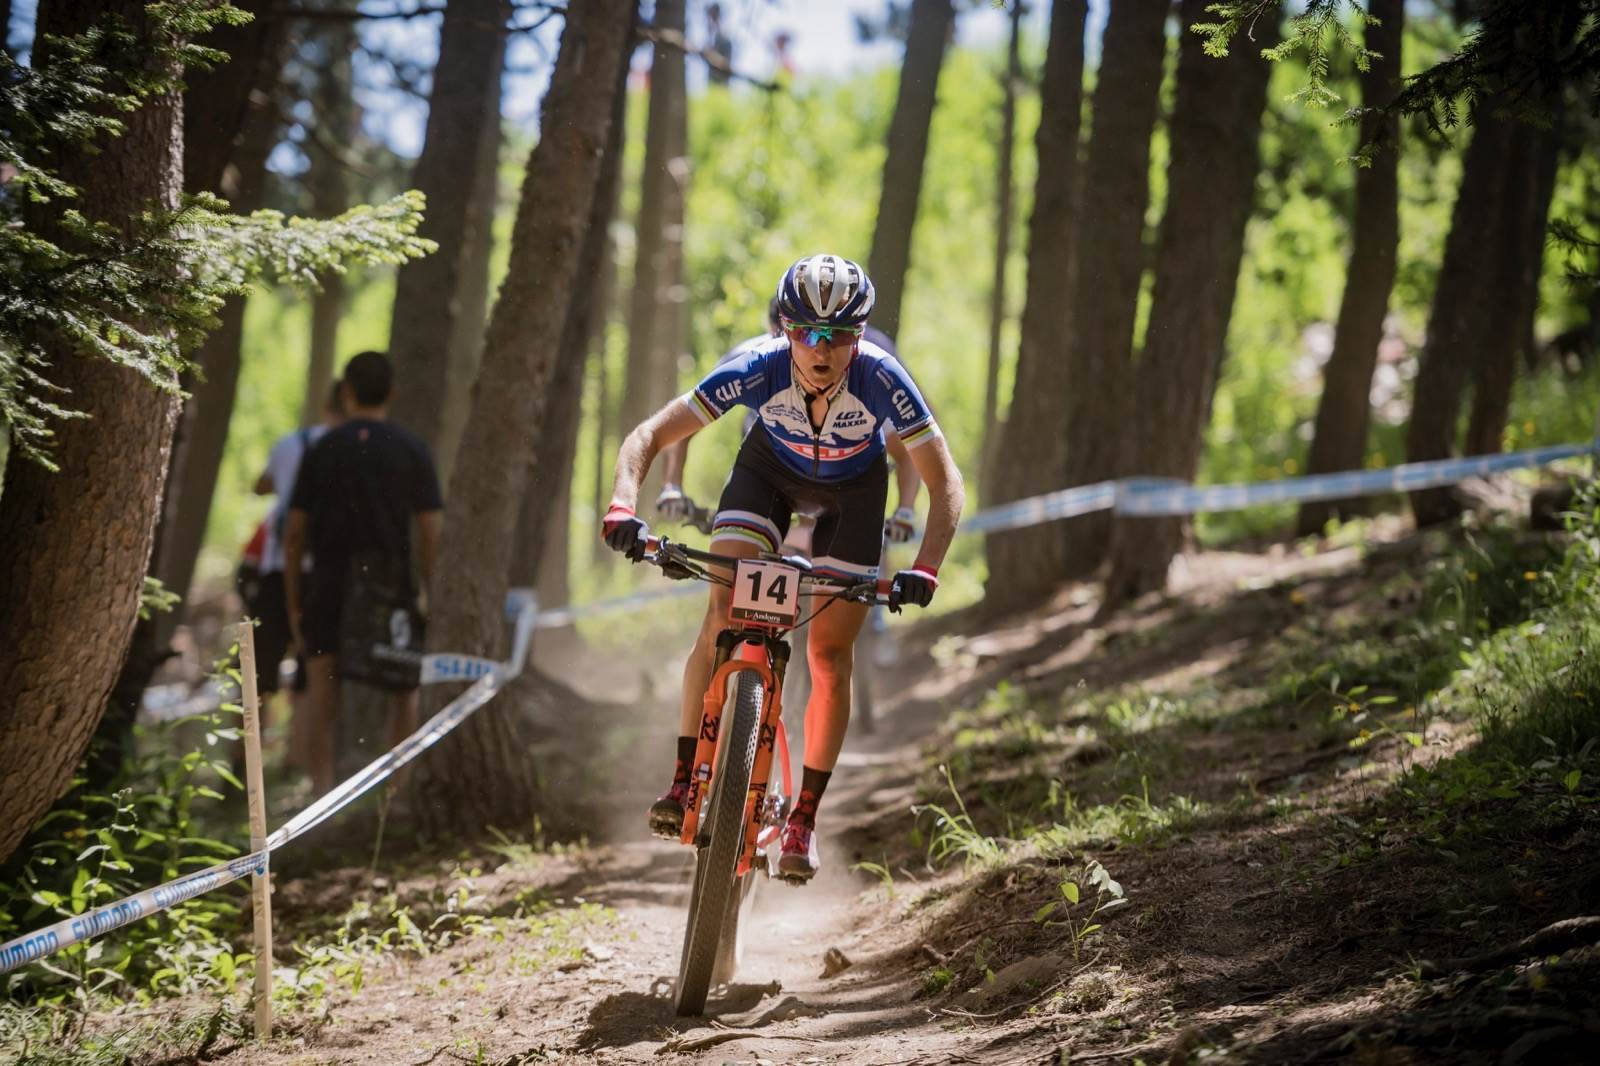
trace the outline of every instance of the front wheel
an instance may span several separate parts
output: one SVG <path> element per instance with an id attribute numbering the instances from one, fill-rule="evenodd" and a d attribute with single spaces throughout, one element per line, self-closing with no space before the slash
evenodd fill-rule
<path id="1" fill-rule="evenodd" d="M 731 723 L 724 717 L 727 726 L 709 801 L 702 824 L 708 827 L 703 846 L 697 841 L 697 863 L 676 990 L 676 1010 L 679 1015 L 701 1014 L 719 959 L 719 947 L 730 924 L 736 942 L 740 895 L 735 874 L 744 837 L 745 806 L 753 770 L 762 710 L 763 686 L 758 675 L 746 669 L 738 673 Z"/>

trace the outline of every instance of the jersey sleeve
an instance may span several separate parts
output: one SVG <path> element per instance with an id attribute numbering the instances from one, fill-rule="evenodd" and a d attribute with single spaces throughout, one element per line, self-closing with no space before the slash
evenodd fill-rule
<path id="1" fill-rule="evenodd" d="M 702 423 L 708 425 L 736 406 L 758 408 L 765 398 L 767 375 L 765 353 L 759 349 L 754 349 L 719 362 L 691 391 L 684 395 L 683 401 Z"/>
<path id="2" fill-rule="evenodd" d="M 915 448 L 932 440 L 941 435 L 931 410 L 904 366 L 896 358 L 890 357 L 882 360 L 874 372 L 874 380 L 879 390 L 880 402 L 885 406 L 884 416 L 906 447 Z"/>

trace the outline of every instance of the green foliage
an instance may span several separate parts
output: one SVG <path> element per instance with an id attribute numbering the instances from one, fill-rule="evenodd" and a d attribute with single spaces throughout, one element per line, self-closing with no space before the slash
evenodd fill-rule
<path id="1" fill-rule="evenodd" d="M 1419 116 L 1431 132 L 1441 135 L 1462 122 L 1461 104 L 1499 93 L 1495 104 L 1531 121 L 1549 121 L 1554 88 L 1569 82 L 1593 90 L 1600 59 L 1600 0 L 1574 0 L 1570 3 L 1528 6 L 1516 0 L 1489 0 L 1476 14 L 1476 27 L 1459 48 L 1412 76 L 1384 111 L 1399 116 Z M 1328 41 L 1349 52 L 1357 69 L 1367 70 L 1373 55 L 1352 32 L 1372 21 L 1357 0 L 1306 0 L 1305 9 L 1291 18 L 1282 44 L 1261 53 L 1275 62 L 1303 53 L 1305 57 L 1305 82 L 1293 98 L 1315 106 L 1326 106 L 1341 99 L 1327 84 L 1331 55 Z M 1212 56 L 1227 56 L 1230 41 L 1243 30 L 1247 35 L 1258 20 L 1280 18 L 1281 0 L 1226 0 L 1206 7 L 1221 21 L 1195 24 L 1193 30 L 1205 37 L 1205 50 Z M 1360 110 L 1351 110 L 1346 120 L 1359 120 Z"/>
<path id="2" fill-rule="evenodd" d="M 1305 57 L 1305 84 L 1290 97 L 1293 101 L 1314 107 L 1327 107 L 1343 99 L 1328 83 L 1331 60 L 1329 41 L 1350 51 L 1357 69 L 1366 72 L 1374 55 L 1352 31 L 1376 21 L 1363 10 L 1358 0 L 1308 0 L 1304 11 L 1292 16 L 1281 43 L 1260 53 L 1276 63 L 1302 52 Z M 1205 38 L 1206 54 L 1219 58 L 1229 55 L 1229 42 L 1242 31 L 1251 39 L 1258 20 L 1280 18 L 1277 0 L 1235 0 L 1208 5 L 1207 12 L 1219 16 L 1220 22 L 1195 23 L 1190 29 Z"/>
<path id="3" fill-rule="evenodd" d="M 956 806 L 954 813 L 936 803 L 912 807 L 912 813 L 920 818 L 924 813 L 932 816 L 928 840 L 928 857 L 930 862 L 937 863 L 959 858 L 966 867 L 996 865 L 1007 853 L 1006 841 L 979 832 L 955 785 L 948 766 L 940 766 Z"/>
<path id="4" fill-rule="evenodd" d="M 176 393 L 189 364 L 185 357 L 213 327 L 223 299 L 262 275 L 302 284 L 349 261 L 395 263 L 433 250 L 416 235 L 424 203 L 414 192 L 376 208 L 358 208 L 330 222 L 285 219 L 271 211 L 240 218 L 227 214 L 224 202 L 208 196 L 186 198 L 174 211 L 152 206 L 119 224 L 90 220 L 69 205 L 78 192 L 52 173 L 44 159 L 64 146 L 83 150 L 93 139 L 122 132 L 116 114 L 134 111 L 157 94 L 175 90 L 181 65 L 213 63 L 225 56 L 187 43 L 188 38 L 217 24 L 245 19 L 237 9 L 198 0 L 148 4 L 145 31 L 136 34 L 114 19 L 74 37 L 49 39 L 53 60 L 41 69 L 20 68 L 8 57 L 0 57 L 0 159 L 18 169 L 11 194 L 0 200 L 0 362 L 0 414 L 17 454 L 55 470 L 49 451 L 55 422 L 85 416 L 49 375 L 58 345 L 133 370 L 154 388 Z"/>
<path id="5" fill-rule="evenodd" d="M 155 613 L 170 613 L 182 599 L 179 595 L 166 588 L 163 582 L 153 576 L 145 576 L 141 594 L 138 613 L 141 620 L 150 620 Z"/>
<path id="6" fill-rule="evenodd" d="M 470 875 L 452 882 L 439 899 L 429 900 L 425 909 L 402 904 L 392 893 L 376 900 L 357 899 L 329 932 L 305 938 L 294 945 L 298 964 L 274 970 L 274 1003 L 279 1010 L 323 1011 L 328 995 L 341 989 L 357 995 L 364 986 L 369 968 L 387 957 L 423 957 L 462 941 L 475 940 L 493 947 L 489 970 L 502 966 L 513 976 L 530 977 L 552 967 L 576 964 L 584 958 L 587 938 L 618 921 L 616 910 L 591 901 L 565 907 L 530 892 L 519 898 L 508 914 L 491 912 L 485 897 L 477 893 Z M 470 976 L 480 963 L 468 962 L 458 973 Z"/>
<path id="7" fill-rule="evenodd" d="M 103 789 L 92 789 L 81 774 L 0 870 L 0 942 L 243 853 L 246 839 L 238 826 L 217 837 L 206 825 L 216 823 L 222 788 L 243 789 L 230 769 L 227 754 L 238 738 L 237 705 L 226 704 L 218 711 L 134 729 L 135 747 Z M 236 983 L 239 959 L 230 945 L 241 915 L 235 896 L 219 893 L 199 896 L 118 930 L 115 935 L 80 943 L 5 976 L 3 985 L 11 996 L 83 1008 L 105 997 L 146 999 L 165 994 L 230 988 Z M 223 675 L 237 685 L 237 670 L 228 668 Z M 183 752 L 184 738 L 200 745 Z M 98 753 L 91 751 L 84 764 L 90 766 Z"/>
<path id="8" fill-rule="evenodd" d="M 1057 886 L 1061 899 L 1048 902 L 1035 911 L 1032 921 L 1044 927 L 1063 927 L 1069 932 L 1075 960 L 1080 958 L 1082 945 L 1101 929 L 1100 915 L 1129 903 L 1122 885 L 1114 879 L 1099 861 L 1090 859 L 1076 873 L 1063 877 Z M 1082 899 L 1084 885 L 1093 890 L 1093 896 L 1087 901 Z"/>
<path id="9" fill-rule="evenodd" d="M 247 1011 L 234 1009 L 229 1005 L 203 1009 L 176 1010 L 153 1025 L 148 1018 L 112 1016 L 92 1029 L 85 1028 L 83 1016 L 48 1006 L 26 1006 L 0 1000 L 0 1058 L 17 1066 L 125 1066 L 132 1062 L 203 1061 L 206 1053 L 219 1039 L 237 1040 L 248 1035 Z"/>

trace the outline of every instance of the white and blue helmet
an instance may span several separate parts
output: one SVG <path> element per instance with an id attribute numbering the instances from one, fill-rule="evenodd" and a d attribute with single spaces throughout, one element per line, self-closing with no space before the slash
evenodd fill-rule
<path id="1" fill-rule="evenodd" d="M 859 326 L 866 321 L 875 304 L 874 286 L 864 269 L 854 261 L 830 254 L 820 254 L 801 258 L 789 267 L 778 285 L 775 300 L 779 315 L 792 321 L 842 326 Z"/>

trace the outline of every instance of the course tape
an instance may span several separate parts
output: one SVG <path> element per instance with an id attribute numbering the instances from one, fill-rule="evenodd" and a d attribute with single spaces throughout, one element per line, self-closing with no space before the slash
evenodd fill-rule
<path id="1" fill-rule="evenodd" d="M 437 653 L 422 658 L 423 684 L 472 679 L 474 683 L 393 750 L 383 754 L 271 834 L 262 850 L 205 869 L 0 944 L 0 973 L 4 973 L 250 875 L 267 871 L 270 852 L 310 831 L 425 752 L 517 677 L 524 667 L 533 630 L 567 626 L 581 618 L 616 612 L 699 592 L 697 583 L 684 584 L 540 613 L 530 590 L 511 590 L 506 613 L 516 621 L 512 659 L 508 664 L 463 654 Z M 1581 444 L 1567 444 L 1496 455 L 1412 463 L 1384 470 L 1318 475 L 1267 482 L 1197 487 L 1177 480 L 1137 478 L 1079 486 L 985 509 L 961 524 L 962 534 L 994 533 L 1109 509 L 1125 515 L 1167 516 L 1246 508 L 1268 503 L 1302 502 L 1440 487 L 1472 477 L 1537 466 L 1600 452 L 1599 439 Z"/>
<path id="2" fill-rule="evenodd" d="M 1539 466 L 1596 452 L 1598 441 L 1579 444 L 1566 444 L 1492 455 L 1411 463 L 1386 469 L 1307 476 L 1276 481 L 1196 487 L 1185 483 L 1155 479 L 1125 479 L 1118 483 L 1114 508 L 1120 514 L 1136 516 L 1169 516 L 1242 509 L 1271 503 L 1316 501 L 1394 492 L 1411 492 L 1455 483 L 1467 478 L 1486 476 L 1515 469 Z"/>
<path id="3" fill-rule="evenodd" d="M 0 974 L 54 953 L 73 944 L 90 939 L 154 914 L 169 907 L 255 873 L 265 873 L 268 867 L 268 850 L 264 849 L 179 878 L 68 919 L 0 945 Z"/>
<path id="4" fill-rule="evenodd" d="M 253 874 L 266 874 L 270 853 L 324 822 L 430 748 L 512 681 L 523 670 L 537 610 L 536 602 L 528 590 L 513 590 L 506 607 L 516 622 L 510 663 L 490 663 L 490 669 L 393 750 L 382 754 L 267 837 L 263 849 L 190 874 L 0 944 L 0 975 L 78 943 L 91 939 Z M 427 659 L 466 662 L 475 656 L 437 655 L 424 658 L 424 677 L 428 675 Z M 449 673 L 436 662 L 433 673 Z M 434 680 L 458 680 L 448 675 Z"/>

